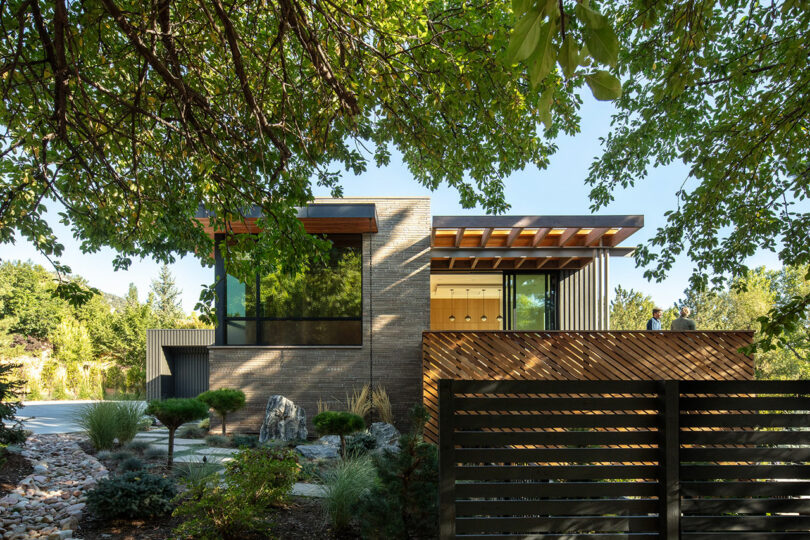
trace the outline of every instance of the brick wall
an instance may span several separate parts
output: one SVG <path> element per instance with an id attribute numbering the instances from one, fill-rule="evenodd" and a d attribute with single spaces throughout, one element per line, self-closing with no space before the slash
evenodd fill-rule
<path id="1" fill-rule="evenodd" d="M 317 411 L 317 400 L 330 401 L 333 411 L 354 388 L 370 382 L 384 386 L 390 395 L 397 423 L 403 429 L 409 408 L 421 398 L 421 333 L 429 328 L 430 238 L 431 222 L 429 198 L 364 199 L 349 199 L 349 202 L 375 202 L 378 221 L 378 233 L 363 234 L 363 346 L 356 347 L 209 347 L 209 387 L 214 390 L 222 387 L 239 388 L 246 392 L 247 402 L 245 409 L 228 418 L 229 428 L 247 431 L 259 431 L 268 397 L 280 393 L 305 408 L 309 424 Z M 332 199 L 317 199 L 317 203 L 328 203 Z"/>

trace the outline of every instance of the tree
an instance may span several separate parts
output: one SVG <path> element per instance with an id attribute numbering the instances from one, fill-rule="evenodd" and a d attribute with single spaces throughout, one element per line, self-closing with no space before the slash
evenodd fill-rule
<path id="1" fill-rule="evenodd" d="M 618 285 L 614 292 L 614 297 L 610 305 L 610 330 L 645 330 L 647 323 L 652 316 L 652 311 L 656 306 L 651 297 L 633 289 L 625 289 Z M 668 329 L 673 319 L 677 316 L 675 309 L 664 309 L 661 319 L 662 329 Z"/>
<path id="2" fill-rule="evenodd" d="M 626 81 L 612 121 L 612 131 L 604 141 L 604 154 L 593 163 L 588 180 L 592 185 L 593 211 L 611 201 L 617 188 L 630 186 L 649 175 L 651 168 L 680 161 L 690 170 L 678 194 L 678 207 L 667 214 L 667 223 L 635 256 L 648 278 L 663 280 L 675 261 L 687 252 L 696 266 L 689 286 L 697 292 L 747 275 L 746 259 L 758 249 L 775 251 L 785 266 L 804 266 L 810 259 L 810 213 L 802 202 L 810 195 L 810 146 L 808 136 L 810 113 L 810 69 L 807 51 L 810 3 L 791 0 L 772 2 L 729 1 L 677 2 L 627 0 L 605 4 L 607 17 L 618 22 L 617 33 L 623 48 L 619 55 L 618 72 Z M 804 291 L 766 314 L 760 342 L 766 349 L 787 329 L 806 319 L 810 305 L 810 292 Z"/>
<path id="3" fill-rule="evenodd" d="M 202 393 L 196 398 L 215 410 L 222 419 L 222 435 L 226 436 L 226 418 L 227 414 L 234 412 L 244 407 L 245 403 L 246 397 L 243 391 L 235 389 L 210 390 Z"/>
<path id="4" fill-rule="evenodd" d="M 175 432 L 182 424 L 196 420 L 202 419 L 208 417 L 208 406 L 202 402 L 195 398 L 172 398 L 161 401 L 157 400 L 150 401 L 144 413 L 156 417 L 169 431 L 167 466 L 170 470 L 173 465 L 173 453 Z"/>
<path id="5" fill-rule="evenodd" d="M 337 435 L 340 439 L 340 447 L 341 455 L 345 460 L 346 456 L 346 446 L 345 437 L 365 428 L 365 422 L 361 416 L 345 411 L 324 411 L 313 417 L 313 424 L 320 435 Z"/>
<path id="6" fill-rule="evenodd" d="M 70 271 L 57 261 L 64 249 L 45 219 L 46 205 L 58 210 L 89 252 L 108 245 L 118 251 L 112 266 L 126 269 L 134 256 L 148 256 L 169 264 L 177 256 L 192 254 L 211 265 L 212 241 L 194 217 L 203 203 L 215 229 L 226 230 L 226 223 L 244 221 L 244 208 L 261 206 L 260 235 L 223 242 L 225 252 L 252 252 L 255 266 L 229 257 L 228 270 L 244 279 L 258 271 L 263 275 L 282 267 L 295 271 L 327 244 L 305 232 L 293 209 L 312 201 L 312 181 L 340 195 L 340 171 L 363 172 L 370 162 L 383 166 L 396 148 L 418 182 L 432 189 L 444 183 L 458 190 L 463 207 L 481 206 L 491 213 L 504 212 L 503 178 L 530 165 L 543 169 L 556 148 L 543 137 L 578 131 L 578 89 L 586 74 L 564 81 L 548 66 L 550 48 L 541 46 L 538 35 L 545 16 L 523 1 L 514 14 L 509 1 L 445 3 L 422 0 L 344 3 L 280 0 L 255 9 L 221 1 L 164 0 L 156 3 L 110 0 L 91 3 L 10 0 L 0 7 L 0 70 L 0 187 L 0 242 L 12 242 L 19 234 L 52 260 L 60 275 Z M 567 9 L 577 17 L 567 22 L 558 11 L 544 28 L 569 39 L 561 63 L 569 69 L 590 57 L 609 65 L 615 57 L 614 37 L 604 17 L 569 2 Z M 594 88 L 614 93 L 615 81 L 603 70 L 595 70 L 587 81 Z M 526 21 L 511 35 L 515 16 Z M 544 133 L 536 128 L 538 115 L 547 123 Z M 596 44 L 600 35 L 611 43 L 600 49 Z"/>
<path id="7" fill-rule="evenodd" d="M 69 316 L 69 308 L 66 302 L 53 296 L 55 288 L 53 277 L 42 267 L 29 262 L 7 261 L 0 264 L 0 318 L 13 317 L 14 323 L 8 330 L 13 333 L 45 340 L 64 317 Z"/>
<path id="8" fill-rule="evenodd" d="M 13 375 L 18 365 L 3 362 L 0 366 L 0 445 L 17 444 L 24 442 L 27 436 L 20 420 L 16 418 L 17 409 L 22 406 L 19 400 L 21 396 L 25 381 L 16 380 Z"/>
<path id="9" fill-rule="evenodd" d="M 179 298 L 181 292 L 176 286 L 174 278 L 168 266 L 164 264 L 161 268 L 157 279 L 152 281 L 150 290 L 154 295 L 155 299 L 153 309 L 161 327 L 173 327 L 175 322 L 183 318 L 183 313 Z"/>

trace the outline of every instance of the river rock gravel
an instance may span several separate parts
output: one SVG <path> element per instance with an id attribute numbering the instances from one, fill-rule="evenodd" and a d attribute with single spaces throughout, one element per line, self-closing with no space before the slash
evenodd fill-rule
<path id="1" fill-rule="evenodd" d="M 76 443 L 84 437 L 74 434 L 58 434 L 54 435 L 31 435 L 22 449 L 22 455 L 32 463 L 35 472 L 22 480 L 16 488 L 0 499 L 0 538 L 7 539 L 41 538 L 50 540 L 74 538 L 73 533 L 85 509 L 86 493 L 95 486 L 98 481 L 108 475 L 107 469 L 95 458 L 86 454 Z"/>

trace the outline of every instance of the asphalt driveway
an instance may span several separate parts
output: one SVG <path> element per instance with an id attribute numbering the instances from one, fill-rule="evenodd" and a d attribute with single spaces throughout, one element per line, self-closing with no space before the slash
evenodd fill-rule
<path id="1" fill-rule="evenodd" d="M 26 402 L 24 407 L 18 410 L 18 417 L 23 420 L 24 427 L 34 433 L 39 434 L 69 433 L 81 431 L 80 427 L 74 423 L 74 418 L 83 406 L 95 402 L 90 400 L 83 400 L 79 401 L 46 401 Z"/>

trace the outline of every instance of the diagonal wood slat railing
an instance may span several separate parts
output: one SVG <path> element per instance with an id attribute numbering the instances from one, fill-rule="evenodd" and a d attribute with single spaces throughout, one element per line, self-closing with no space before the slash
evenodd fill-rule
<path id="1" fill-rule="evenodd" d="M 753 331 L 648 332 L 644 331 L 549 331 L 541 332 L 485 331 L 456 332 L 446 331 L 425 331 L 423 335 L 423 401 L 432 417 L 425 430 L 426 439 L 438 442 L 438 379 L 495 380 L 721 380 L 751 380 L 754 375 L 753 358 L 739 352 L 740 347 L 752 344 Z"/>

